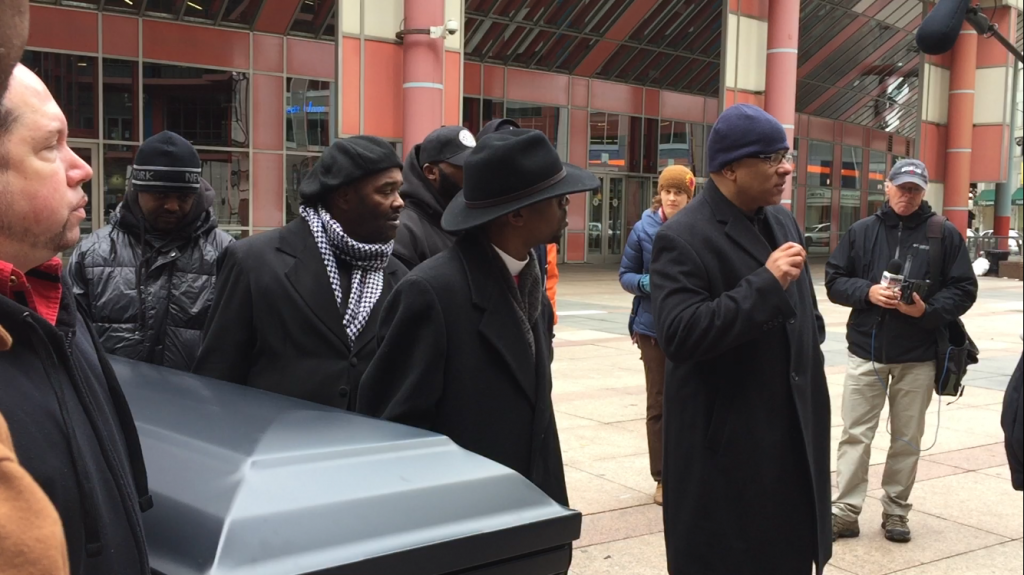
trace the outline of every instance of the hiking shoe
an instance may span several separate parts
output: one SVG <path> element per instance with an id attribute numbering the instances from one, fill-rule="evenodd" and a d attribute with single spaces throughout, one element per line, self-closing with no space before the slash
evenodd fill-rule
<path id="1" fill-rule="evenodd" d="M 856 520 L 852 521 L 846 521 L 833 514 L 832 519 L 833 542 L 841 538 L 857 538 L 860 534 L 859 524 Z"/>
<path id="2" fill-rule="evenodd" d="M 883 519 L 882 528 L 885 532 L 885 537 L 888 541 L 896 543 L 907 543 L 911 541 L 911 531 L 908 524 L 908 519 L 906 516 L 883 514 Z"/>
<path id="3" fill-rule="evenodd" d="M 654 503 L 659 506 L 663 506 L 663 489 L 662 484 L 660 481 L 657 485 L 656 490 L 654 496 Z"/>

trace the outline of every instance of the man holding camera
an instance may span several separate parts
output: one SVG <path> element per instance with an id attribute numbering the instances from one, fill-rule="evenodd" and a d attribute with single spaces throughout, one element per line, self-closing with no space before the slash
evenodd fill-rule
<path id="1" fill-rule="evenodd" d="M 912 539 L 907 517 L 911 509 L 909 499 L 916 477 L 927 412 L 935 384 L 936 369 L 937 338 L 946 325 L 966 313 L 976 301 L 978 284 L 962 237 L 956 228 L 933 211 L 923 197 L 928 184 L 928 168 L 919 160 L 907 159 L 895 164 L 886 183 L 887 201 L 879 212 L 854 224 L 842 238 L 826 266 L 826 287 L 830 301 L 852 308 L 847 330 L 849 353 L 842 409 L 844 428 L 838 451 L 838 494 L 833 503 L 833 539 L 859 537 L 859 518 L 867 491 L 870 450 L 887 397 L 890 403 L 891 442 L 882 481 L 884 492 L 882 526 L 887 540 L 904 544 Z M 941 231 L 941 270 L 934 275 L 930 267 L 928 227 Z"/>

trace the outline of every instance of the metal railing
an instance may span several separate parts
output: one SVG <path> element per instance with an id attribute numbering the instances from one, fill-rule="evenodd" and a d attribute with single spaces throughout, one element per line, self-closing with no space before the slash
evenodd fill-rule
<path id="1" fill-rule="evenodd" d="M 984 257 L 990 252 L 1005 253 L 1009 256 L 1021 256 L 1022 240 L 1020 237 L 1005 236 L 975 236 L 967 238 L 968 251 L 972 262 L 980 257 Z"/>

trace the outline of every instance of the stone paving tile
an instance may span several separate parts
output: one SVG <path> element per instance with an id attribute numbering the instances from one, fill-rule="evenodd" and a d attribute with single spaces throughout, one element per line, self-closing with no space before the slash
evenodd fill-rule
<path id="1" fill-rule="evenodd" d="M 976 471 L 999 467 L 1004 467 L 1008 464 L 1005 448 L 1001 442 L 991 445 L 934 455 L 923 458 L 928 461 L 970 471 Z"/>
<path id="2" fill-rule="evenodd" d="M 586 515 L 651 504 L 652 500 L 649 496 L 586 472 L 567 466 L 565 470 L 566 480 L 571 507 Z"/>
<path id="3" fill-rule="evenodd" d="M 568 402 L 563 401 L 559 403 L 559 411 L 604 423 L 614 423 L 634 420 L 646 416 L 646 397 L 629 394 L 618 394 L 609 398 L 590 399 Z"/>
<path id="4" fill-rule="evenodd" d="M 1021 494 L 1013 490 L 1009 482 L 982 473 L 968 473 L 917 483 L 912 497 L 915 510 L 1011 539 L 1021 539 L 1024 535 L 1024 514 L 1022 510 Z"/>
<path id="5" fill-rule="evenodd" d="M 1024 570 L 1024 546 L 1020 540 L 1006 543 L 971 552 L 940 562 L 930 564 L 899 572 L 893 575 L 1020 575 Z"/>
<path id="6" fill-rule="evenodd" d="M 643 506 L 613 511 L 585 516 L 583 520 L 583 537 L 575 544 L 578 549 L 606 543 L 639 537 L 663 532 L 663 525 L 662 508 L 651 504 Z"/>
<path id="7" fill-rule="evenodd" d="M 860 520 L 861 534 L 860 538 L 839 540 L 835 545 L 831 565 L 858 575 L 883 575 L 952 557 L 975 550 L 1006 542 L 1007 538 L 918 511 L 912 513 L 910 525 L 913 531 L 914 541 L 908 544 L 894 544 L 886 541 L 880 528 L 882 509 L 880 501 L 868 497 Z"/>
<path id="8" fill-rule="evenodd" d="M 665 542 L 662 534 L 652 534 L 646 536 L 592 546 L 574 551 L 574 557 L 571 571 L 572 575 L 667 575 L 666 564 Z"/>
<path id="9" fill-rule="evenodd" d="M 967 470 L 922 459 L 919 463 L 917 478 L 919 482 L 965 473 Z M 885 465 L 884 458 L 869 467 L 869 492 L 876 492 L 882 488 L 882 481 Z M 833 486 L 837 487 L 837 477 L 835 472 L 832 472 Z M 875 494 L 880 497 L 881 491 Z"/>
<path id="10" fill-rule="evenodd" d="M 612 425 L 598 425 L 573 428 L 560 433 L 560 439 L 564 461 L 566 465 L 582 464 L 594 461 L 647 453 L 646 435 L 630 432 Z"/>
<path id="11" fill-rule="evenodd" d="M 575 464 L 577 468 L 602 478 L 630 488 L 636 491 L 647 494 L 652 498 L 656 485 L 650 473 L 649 457 L 645 449 L 644 453 L 622 457 Z"/>
<path id="12" fill-rule="evenodd" d="M 590 344 L 583 344 L 583 345 L 560 348 L 556 349 L 555 354 L 556 361 L 567 360 L 583 360 L 599 358 L 605 358 L 614 355 L 624 355 L 625 351 L 619 354 L 614 351 L 610 351 L 608 347 L 602 347 Z"/>

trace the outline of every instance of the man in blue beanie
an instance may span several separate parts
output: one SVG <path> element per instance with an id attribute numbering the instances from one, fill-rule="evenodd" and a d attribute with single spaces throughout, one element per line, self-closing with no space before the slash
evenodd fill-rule
<path id="1" fill-rule="evenodd" d="M 831 556 L 830 489 L 830 407 L 821 349 L 825 333 L 809 274 L 802 234 L 789 210 L 779 205 L 793 166 L 787 135 L 780 123 L 759 108 L 741 104 L 724 111 L 710 133 L 707 152 L 711 180 L 688 208 L 662 226 L 655 240 L 651 268 L 651 287 L 658 340 L 668 360 L 664 400 L 664 519 L 669 573 L 712 575 L 789 575 L 809 572 L 815 564 L 820 575 Z"/>

